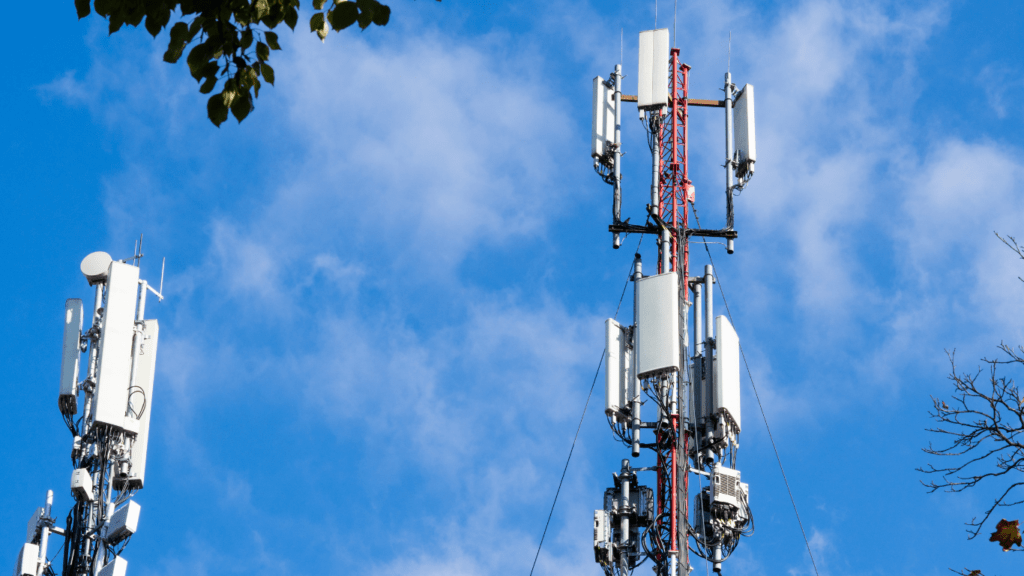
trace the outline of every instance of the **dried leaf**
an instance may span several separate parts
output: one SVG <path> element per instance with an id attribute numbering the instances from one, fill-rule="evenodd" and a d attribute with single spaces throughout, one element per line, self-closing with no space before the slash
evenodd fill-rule
<path id="1" fill-rule="evenodd" d="M 990 541 L 999 543 L 1004 551 L 1009 551 L 1014 544 L 1022 546 L 1022 536 L 1019 529 L 1019 520 L 1008 521 L 1003 519 L 996 525 L 996 531 L 991 534 Z"/>

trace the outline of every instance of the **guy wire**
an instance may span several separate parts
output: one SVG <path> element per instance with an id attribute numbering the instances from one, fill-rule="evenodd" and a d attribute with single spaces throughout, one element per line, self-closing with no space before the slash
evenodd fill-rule
<path id="1" fill-rule="evenodd" d="M 564 469 L 543 531 L 533 563 L 531 567 L 530 576 L 533 574 L 553 514 L 576 443 L 589 405 L 589 403 L 599 375 L 607 349 L 606 347 L 602 352 L 601 356 L 581 417 L 572 445 L 570 449 Z M 630 269 L 630 274 L 628 274 L 613 318 L 617 318 L 619 312 L 632 275 L 633 264 L 631 262 Z M 638 253 L 643 239 L 643 234 L 641 234 L 637 247 L 634 253 Z"/>
<path id="2" fill-rule="evenodd" d="M 796 505 L 794 496 L 784 470 L 780 455 L 770 429 L 750 368 L 741 344 L 740 348 L 741 355 L 764 422 L 788 493 L 812 564 L 816 576 L 819 576 L 813 554 Z M 723 287 L 708 246 L 705 243 L 705 248 L 714 273 L 715 278 L 731 323 L 732 318 Z M 695 205 L 691 205 L 698 228 L 700 228 L 699 219 Z"/>

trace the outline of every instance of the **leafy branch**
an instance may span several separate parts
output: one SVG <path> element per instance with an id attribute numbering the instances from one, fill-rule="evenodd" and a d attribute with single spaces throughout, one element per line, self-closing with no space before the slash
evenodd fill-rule
<path id="1" fill-rule="evenodd" d="M 175 64 L 191 45 L 186 59 L 191 75 L 199 84 L 200 94 L 211 94 L 221 83 L 221 90 L 207 100 L 208 119 L 219 127 L 232 114 L 239 123 L 252 111 L 263 81 L 274 84 L 275 72 L 269 63 L 271 51 L 282 50 L 274 29 L 282 22 L 293 30 L 298 23 L 300 0 L 74 0 L 80 20 L 94 11 L 108 20 L 111 35 L 126 25 L 135 26 L 142 24 L 154 38 L 168 25 L 176 10 L 179 17 L 170 30 L 170 38 L 164 61 Z M 323 41 L 331 30 L 338 31 L 357 25 L 364 30 L 371 25 L 384 26 L 390 21 L 391 8 L 377 0 L 312 0 L 314 13 L 310 19 L 310 29 Z"/>

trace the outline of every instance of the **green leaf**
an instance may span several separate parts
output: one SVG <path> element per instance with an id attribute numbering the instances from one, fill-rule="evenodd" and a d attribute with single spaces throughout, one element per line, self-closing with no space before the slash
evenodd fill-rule
<path id="1" fill-rule="evenodd" d="M 125 10 L 126 13 L 125 18 L 125 23 L 131 26 L 135 27 L 139 25 L 145 16 L 145 5 L 142 3 L 125 3 L 129 5 Z"/>
<path id="2" fill-rule="evenodd" d="M 240 71 L 240 78 L 242 87 L 247 90 L 255 84 L 257 80 L 257 73 L 253 66 L 249 66 Z"/>
<path id="3" fill-rule="evenodd" d="M 75 5 L 79 19 L 83 18 L 89 15 L 91 11 L 90 8 L 90 0 L 75 0 Z"/>
<path id="4" fill-rule="evenodd" d="M 387 5 L 383 5 L 381 4 L 374 10 L 372 19 L 373 23 L 379 26 L 384 26 L 388 24 L 390 18 L 391 10 Z"/>
<path id="5" fill-rule="evenodd" d="M 267 0 L 256 0 L 254 7 L 256 14 L 256 21 L 258 22 L 260 19 L 269 14 L 270 10 L 270 6 Z"/>
<path id="6" fill-rule="evenodd" d="M 188 37 L 188 26 L 183 22 L 178 22 L 170 29 L 170 39 L 168 48 L 163 57 L 164 61 L 171 63 L 176 63 L 180 58 L 187 43 Z"/>
<path id="7" fill-rule="evenodd" d="M 313 8 L 316 10 L 322 10 L 325 4 L 326 0 L 314 0 L 313 3 Z"/>
<path id="8" fill-rule="evenodd" d="M 258 42 L 256 48 L 256 52 L 257 58 L 260 62 L 268 60 L 270 55 L 270 49 L 267 45 L 262 42 Z"/>
<path id="9" fill-rule="evenodd" d="M 357 21 L 359 14 L 356 4 L 352 2 L 342 2 L 334 7 L 329 13 L 328 17 L 332 28 L 337 31 L 347 28 Z"/>
<path id="10" fill-rule="evenodd" d="M 225 106 L 230 107 L 237 98 L 238 97 L 237 84 L 233 78 L 227 80 L 221 93 Z"/>
<path id="11" fill-rule="evenodd" d="M 205 20 L 202 16 L 198 16 L 191 23 L 188 28 L 188 41 L 190 42 L 200 31 Z"/>
<path id="12" fill-rule="evenodd" d="M 254 40 L 254 36 L 252 30 L 247 28 L 242 32 L 241 37 L 240 43 L 243 50 L 247 50 Z"/>
<path id="13" fill-rule="evenodd" d="M 216 74 L 206 77 L 206 79 L 201 85 L 199 91 L 203 94 L 207 94 L 211 92 L 216 86 L 218 79 Z"/>
<path id="14" fill-rule="evenodd" d="M 273 68 L 268 64 L 262 62 L 261 69 L 262 74 L 266 81 L 273 85 L 275 81 L 275 77 Z"/>
<path id="15" fill-rule="evenodd" d="M 318 12 L 311 17 L 310 24 L 311 30 L 315 32 L 323 43 L 329 31 L 328 25 L 326 21 L 323 13 Z"/>
<path id="16" fill-rule="evenodd" d="M 193 47 L 187 58 L 187 63 L 190 69 L 192 76 L 197 80 L 202 77 L 201 73 L 206 64 L 210 61 L 210 47 L 208 46 L 209 40 Z"/>
<path id="17" fill-rule="evenodd" d="M 218 128 L 223 122 L 227 120 L 228 114 L 228 108 L 224 102 L 223 94 L 218 94 L 209 98 L 207 105 L 208 117 Z"/>
<path id="18" fill-rule="evenodd" d="M 311 32 L 316 32 L 322 29 L 324 24 L 324 13 L 318 12 L 311 17 L 310 22 L 310 28 Z"/>
<path id="19" fill-rule="evenodd" d="M 165 4 L 155 6 L 152 10 L 147 11 L 145 25 L 148 32 L 155 38 L 160 32 L 169 22 L 171 13 L 170 8 Z"/>
<path id="20" fill-rule="evenodd" d="M 293 30 L 297 24 L 298 20 L 298 11 L 295 7 L 291 7 L 285 12 L 284 19 L 286 24 Z"/>
<path id="21" fill-rule="evenodd" d="M 278 42 L 278 38 L 277 34 L 273 32 L 268 31 L 264 33 L 264 35 L 267 43 L 272 50 L 282 50 Z"/>
<path id="22" fill-rule="evenodd" d="M 248 91 L 246 91 L 234 100 L 230 108 L 231 112 L 240 124 L 254 108 L 251 96 Z"/>
<path id="23" fill-rule="evenodd" d="M 125 15 L 123 11 L 117 10 L 110 14 L 109 19 L 108 31 L 111 35 L 119 30 L 123 26 L 124 22 L 124 17 Z"/>

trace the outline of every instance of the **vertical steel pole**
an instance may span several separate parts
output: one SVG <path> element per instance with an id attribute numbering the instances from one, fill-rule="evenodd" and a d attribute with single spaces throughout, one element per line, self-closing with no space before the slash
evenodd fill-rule
<path id="1" fill-rule="evenodd" d="M 734 89 L 731 79 L 731 73 L 727 72 L 725 75 L 725 84 L 724 88 L 725 94 L 726 148 L 726 160 L 725 164 L 726 172 L 726 213 L 727 217 L 726 228 L 732 230 L 734 226 L 733 207 L 734 165 L 733 157 L 734 153 L 733 107 Z"/>
<path id="2" fill-rule="evenodd" d="M 613 160 L 614 180 L 613 222 L 617 225 L 621 220 L 621 80 L 622 76 L 621 72 L 622 66 L 619 64 L 615 66 L 614 79 L 615 93 L 614 91 L 615 119 Z M 617 249 L 622 242 L 618 233 L 613 234 L 613 247 Z"/>
<path id="3" fill-rule="evenodd" d="M 621 493 L 622 501 L 619 508 L 628 512 L 621 515 L 620 526 L 621 533 L 620 536 L 622 547 L 620 559 L 622 570 L 625 570 L 628 566 L 628 560 L 627 553 L 630 534 L 629 515 L 628 511 L 630 507 L 630 464 L 628 459 L 622 460 L 621 479 Z"/>
<path id="4" fill-rule="evenodd" d="M 632 445 L 632 453 L 633 457 L 638 457 L 640 453 L 640 392 L 636 379 L 631 377 L 627 389 L 633 392 L 630 399 L 631 413 Z M 643 277 L 641 255 L 636 253 L 634 263 L 634 326 L 638 326 L 638 313 L 637 282 Z"/>
<path id="5" fill-rule="evenodd" d="M 48 525 L 44 524 L 42 528 L 41 534 L 36 575 L 41 576 L 46 568 L 48 541 L 50 530 Z M 53 499 L 53 490 L 48 490 L 44 511 L 44 518 L 50 518 Z"/>

